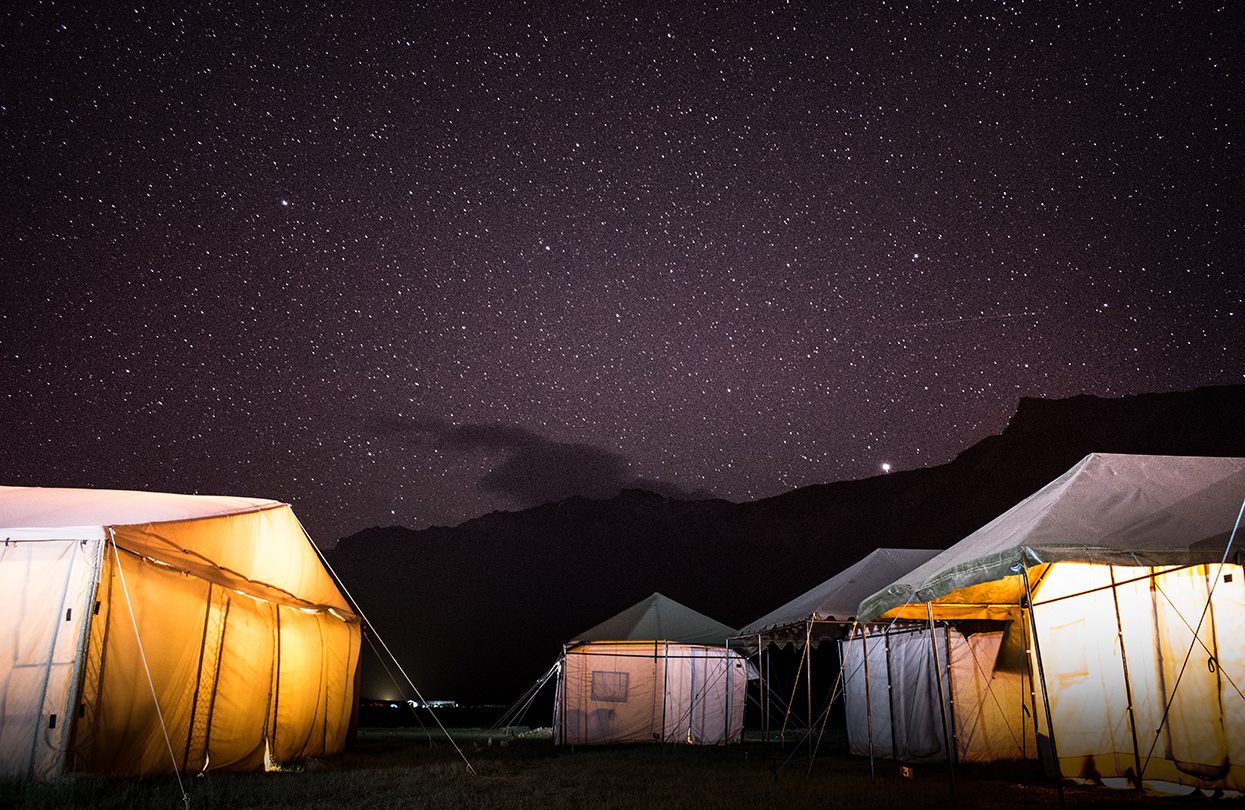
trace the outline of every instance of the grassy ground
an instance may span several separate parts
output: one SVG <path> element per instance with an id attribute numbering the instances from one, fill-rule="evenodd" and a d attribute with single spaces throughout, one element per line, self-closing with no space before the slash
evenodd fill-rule
<path id="1" fill-rule="evenodd" d="M 453 733 L 476 772 L 474 776 L 443 736 L 428 739 L 423 732 L 406 729 L 364 729 L 353 750 L 322 762 L 308 762 L 298 771 L 249 774 L 222 774 L 183 778 L 192 810 L 211 808 L 590 808 L 597 810 L 632 808 L 868 808 L 872 810 L 934 808 L 1056 808 L 1055 788 L 1029 765 L 958 768 L 953 802 L 945 766 L 924 766 L 911 778 L 901 778 L 894 763 L 878 760 L 876 778 L 871 779 L 867 760 L 848 756 L 832 740 L 810 766 L 806 750 L 785 751 L 773 744 L 752 743 L 724 748 L 695 748 L 684 746 L 619 746 L 571 750 L 553 748 L 547 733 L 515 737 L 479 730 L 457 730 Z M 177 808 L 183 804 L 174 778 L 114 779 L 78 775 L 47 783 L 0 781 L 0 808 L 138 808 Z M 1183 798 L 1137 798 L 1131 793 L 1103 788 L 1070 786 L 1065 789 L 1068 807 L 1131 806 L 1169 807 L 1191 801 Z"/>

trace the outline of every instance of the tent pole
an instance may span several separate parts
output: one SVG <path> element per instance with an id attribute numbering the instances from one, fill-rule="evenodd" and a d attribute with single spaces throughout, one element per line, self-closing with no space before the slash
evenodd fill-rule
<path id="1" fill-rule="evenodd" d="M 953 801 L 955 797 L 955 778 L 954 757 L 948 724 L 946 701 L 943 689 L 942 669 L 937 648 L 937 637 L 931 602 L 926 602 L 934 664 L 935 676 L 944 742 L 944 749 L 947 759 L 951 794 Z"/>
<path id="2" fill-rule="evenodd" d="M 1143 770 L 1140 758 L 1129 669 L 1125 646 L 1121 615 L 1118 597 L 1118 591 L 1113 564 L 1108 569 L 1112 585 L 1112 593 L 1117 625 L 1117 637 L 1119 642 L 1130 730 L 1133 748 L 1135 769 L 1135 787 L 1139 796 L 1143 791 Z"/>
<path id="3" fill-rule="evenodd" d="M 567 647 L 564 642 L 562 649 L 558 682 L 555 687 L 555 709 L 558 732 L 557 743 L 566 744 L 566 689 L 569 683 L 566 677 L 567 671 Z"/>
<path id="4" fill-rule="evenodd" d="M 78 707 L 86 704 L 81 697 L 83 690 L 84 666 L 90 645 L 93 617 L 96 613 L 92 606 L 96 602 L 100 600 L 99 590 L 101 582 L 106 541 L 94 541 L 95 545 L 91 550 L 91 568 L 90 583 L 85 592 L 82 606 L 83 614 L 69 688 L 67 706 L 76 708 L 68 713 L 67 726 L 61 739 L 54 772 L 56 776 L 63 775 L 68 769 L 67 764 L 69 745 L 78 724 Z"/>
<path id="5" fill-rule="evenodd" d="M 723 744 L 730 744 L 730 717 L 732 700 L 733 700 L 731 663 L 729 658 L 730 652 L 730 640 L 728 637 L 725 644 L 726 653 L 722 660 L 726 668 L 726 681 L 727 685 L 725 705 L 725 725 L 723 737 Z"/>
<path id="6" fill-rule="evenodd" d="M 772 656 L 771 652 L 767 647 L 764 657 L 763 681 L 765 682 L 765 693 L 766 699 L 763 705 L 763 717 L 764 739 L 766 743 L 770 742 L 771 723 L 771 715 L 772 689 L 768 683 L 768 679 L 772 677 Z"/>
<path id="7" fill-rule="evenodd" d="M 1034 653 L 1029 622 L 1025 619 L 1023 609 L 1019 619 L 1023 636 L 1024 651 L 1026 659 L 1026 666 L 1029 702 L 1029 716 L 1033 719 L 1035 738 L 1035 746 L 1038 729 L 1036 707 L 1036 694 L 1037 686 L 1030 662 Z M 1024 582 L 1017 580 L 1017 605 L 1024 605 L 1024 596 L 1021 590 Z M 1037 754 L 1040 760 L 1041 753 L 1038 749 Z M 1024 687 L 1022 682 L 1022 692 Z"/>
<path id="8" fill-rule="evenodd" d="M 669 693 L 669 686 L 668 682 L 669 672 L 669 643 L 666 641 L 663 659 L 663 670 L 661 695 L 662 707 L 662 718 L 661 741 L 663 744 L 669 742 L 667 738 L 668 734 L 667 723 L 667 708 Z M 658 655 L 658 644 L 661 642 L 654 641 L 654 656 Z"/>
<path id="9" fill-rule="evenodd" d="M 806 666 L 806 697 L 808 724 L 809 750 L 809 758 L 811 763 L 813 756 L 813 748 L 811 738 L 814 722 L 812 711 L 812 690 L 811 686 L 812 682 L 811 663 L 811 634 L 812 622 L 811 619 L 806 623 L 806 642 L 805 646 Z"/>
<path id="10" fill-rule="evenodd" d="M 764 650 L 762 646 L 762 639 L 760 634 L 757 635 L 758 655 L 758 669 L 761 675 L 759 685 L 759 694 L 761 706 L 761 722 L 763 734 L 763 740 L 768 743 L 768 724 L 766 671 L 764 665 Z"/>
<path id="11" fill-rule="evenodd" d="M 1061 809 L 1065 807 L 1065 802 L 1062 784 L 1062 777 L 1054 731 L 1052 717 L 1039 640 L 1030 581 L 1027 572 L 1027 566 L 1020 564 L 1020 572 L 1025 586 L 1026 600 L 1032 632 L 1033 647 L 1037 663 L 1039 682 L 1044 704 L 1044 712 L 1048 729 L 1051 754 L 1055 769 L 1056 785 L 1058 804 Z"/>
<path id="12" fill-rule="evenodd" d="M 895 723 L 895 714 L 893 688 L 893 683 L 891 673 L 891 649 L 889 639 L 890 633 L 888 628 L 883 628 L 882 632 L 885 652 L 887 684 L 888 707 L 891 730 L 891 760 L 899 760 L 897 745 L 897 731 Z"/>
<path id="13" fill-rule="evenodd" d="M 955 761 L 958 761 L 958 730 L 956 720 L 956 704 L 954 696 L 954 688 L 955 684 L 951 661 L 952 653 L 952 645 L 949 625 L 944 625 L 947 659 L 946 663 L 947 681 L 947 699 L 950 707 L 949 722 L 951 732 L 950 737 Z"/>
<path id="14" fill-rule="evenodd" d="M 869 663 L 869 652 L 867 639 L 868 633 L 868 624 L 862 626 L 861 633 L 864 661 L 864 667 L 867 729 L 870 772 L 871 780 L 876 778 L 874 757 L 872 705 Z"/>

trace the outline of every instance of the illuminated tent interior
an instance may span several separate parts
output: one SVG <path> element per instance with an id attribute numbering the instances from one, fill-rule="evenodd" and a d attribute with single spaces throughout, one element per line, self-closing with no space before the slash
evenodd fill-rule
<path id="1" fill-rule="evenodd" d="M 941 554 L 862 602 L 859 619 L 1010 620 L 1007 647 L 1028 647 L 1029 670 L 1036 685 L 1029 700 L 1048 767 L 1057 760 L 1060 775 L 1120 786 L 1152 781 L 1206 789 L 1245 789 L 1245 644 L 1239 631 L 1245 624 L 1245 580 L 1234 540 L 1245 491 L 1245 459 L 1092 454 L 1050 484 Z"/>
<path id="2" fill-rule="evenodd" d="M 73 771 L 124 775 L 247 769 L 342 751 L 352 722 L 361 627 L 288 505 L 260 499 L 102 490 L 0 487 L 0 776 L 46 778 Z"/>
<path id="3" fill-rule="evenodd" d="M 656 592 L 644 600 L 580 634 L 564 646 L 558 674 L 553 725 L 556 744 L 573 745 L 639 742 L 655 742 L 717 745 L 738 742 L 742 736 L 744 702 L 747 680 L 756 674 L 741 655 L 720 646 L 733 629 Z"/>

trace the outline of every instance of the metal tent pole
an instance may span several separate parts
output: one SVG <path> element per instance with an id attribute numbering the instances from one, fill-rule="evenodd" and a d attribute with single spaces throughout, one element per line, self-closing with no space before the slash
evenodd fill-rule
<path id="1" fill-rule="evenodd" d="M 1031 627 L 1034 651 L 1037 663 L 1039 682 L 1044 704 L 1044 712 L 1048 728 L 1050 748 L 1055 770 L 1056 786 L 1059 808 L 1065 808 L 1065 802 L 1062 784 L 1062 776 L 1055 737 L 1045 674 L 1039 639 L 1030 580 L 1027 573 L 1027 567 L 1021 564 L 1020 571 L 1025 587 L 1026 599 Z"/>
<path id="2" fill-rule="evenodd" d="M 557 714 L 558 738 L 557 743 L 566 744 L 567 687 L 570 685 L 567 676 L 567 644 L 562 644 L 561 664 L 555 692 L 555 710 Z"/>
<path id="3" fill-rule="evenodd" d="M 955 779 L 954 756 L 951 741 L 943 689 L 942 669 L 937 648 L 937 635 L 932 610 L 932 603 L 926 602 L 934 664 L 937 692 L 944 739 L 944 749 L 947 759 L 952 799 L 955 799 Z"/>
<path id="4" fill-rule="evenodd" d="M 869 651 L 867 639 L 868 633 L 868 624 L 861 627 L 861 636 L 864 660 L 864 671 L 866 699 L 866 712 L 870 775 L 871 779 L 876 779 L 874 756 L 872 711 L 872 707 L 869 660 Z"/>
<path id="5" fill-rule="evenodd" d="M 769 674 L 766 670 L 766 652 L 761 645 L 761 633 L 757 633 L 757 668 L 761 673 L 761 683 L 757 684 L 761 693 L 761 737 L 765 742 L 769 743 L 769 684 L 765 681 Z M 747 677 L 747 672 L 743 673 Z"/>
<path id="6" fill-rule="evenodd" d="M 812 713 L 812 684 L 811 661 L 811 634 L 812 622 L 810 619 L 806 624 L 806 642 L 805 646 L 806 668 L 806 697 L 808 724 L 809 750 L 809 757 L 811 762 L 813 755 L 813 748 L 811 740 L 812 730 L 814 726 L 814 719 Z"/>
<path id="7" fill-rule="evenodd" d="M 661 699 L 662 706 L 661 743 L 668 743 L 668 727 L 667 706 L 670 694 L 668 681 L 669 675 L 669 643 L 666 641 L 663 658 Z M 656 657 L 658 653 L 658 645 L 662 642 L 654 641 L 654 677 L 656 677 Z"/>
<path id="8" fill-rule="evenodd" d="M 958 733 L 956 703 L 954 695 L 955 678 L 951 663 L 952 651 L 952 645 L 949 625 L 944 625 L 944 630 L 947 659 L 945 668 L 947 676 L 946 692 L 948 704 L 950 708 L 949 715 L 950 737 L 952 748 L 951 754 L 958 763 Z"/>
<path id="9" fill-rule="evenodd" d="M 885 652 L 887 684 L 888 710 L 891 729 L 891 760 L 899 760 L 897 742 L 897 729 L 895 719 L 895 713 L 891 661 L 890 633 L 889 628 L 883 628 L 882 632 Z"/>
<path id="10" fill-rule="evenodd" d="M 765 650 L 761 662 L 761 676 L 762 690 L 765 696 L 761 704 L 761 729 L 767 744 L 769 741 L 769 703 L 773 698 L 768 680 L 774 675 L 769 669 L 769 649 Z M 761 643 L 761 636 L 757 636 L 757 644 Z"/>
<path id="11" fill-rule="evenodd" d="M 1118 597 L 1118 590 L 1114 572 L 1114 566 L 1108 566 L 1112 587 L 1112 593 L 1117 626 L 1117 637 L 1119 643 L 1130 731 L 1133 748 L 1135 768 L 1135 787 L 1139 796 L 1143 791 L 1143 769 L 1140 758 L 1128 661 L 1125 647 L 1121 615 Z"/>

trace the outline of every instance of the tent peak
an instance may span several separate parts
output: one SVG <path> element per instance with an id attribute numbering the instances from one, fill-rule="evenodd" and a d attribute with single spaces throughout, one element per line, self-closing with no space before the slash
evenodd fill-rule
<path id="1" fill-rule="evenodd" d="M 650 595 L 610 618 L 576 635 L 571 641 L 638 640 L 663 640 L 694 644 L 722 645 L 734 629 L 657 592 Z"/>

